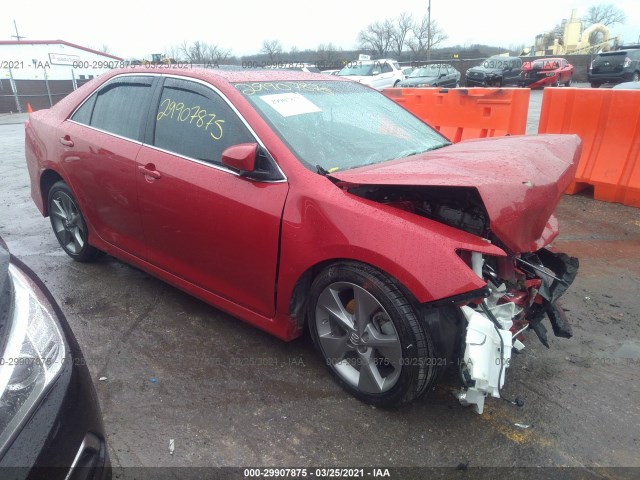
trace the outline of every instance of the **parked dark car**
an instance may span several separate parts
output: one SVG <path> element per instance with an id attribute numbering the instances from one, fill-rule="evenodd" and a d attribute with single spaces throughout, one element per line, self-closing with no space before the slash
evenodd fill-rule
<path id="1" fill-rule="evenodd" d="M 605 52 L 598 54 L 592 62 L 588 71 L 588 79 L 592 88 L 597 88 L 601 85 L 607 83 L 617 84 L 628 81 L 640 81 L 640 49 L 626 49 L 609 52 Z"/>
<path id="2" fill-rule="evenodd" d="M 412 71 L 404 81 L 400 82 L 398 86 L 403 88 L 420 87 L 449 87 L 453 88 L 459 86 L 460 74 L 454 67 L 448 64 L 430 64 L 417 68 Z"/>
<path id="3" fill-rule="evenodd" d="M 562 85 L 569 87 L 571 84 L 574 71 L 574 67 L 563 58 L 546 58 L 523 63 L 522 67 L 521 80 L 520 86 L 531 88 L 542 88 L 546 86 L 553 86 L 558 87 Z"/>
<path id="4" fill-rule="evenodd" d="M 466 72 L 465 81 L 465 86 L 469 87 L 478 86 L 500 87 L 505 86 L 517 86 L 520 82 L 521 78 L 522 60 L 516 57 L 493 56 L 483 61 L 480 65 L 471 68 Z"/>
<path id="5" fill-rule="evenodd" d="M 112 477 L 98 400 L 82 353 L 61 310 L 42 282 L 31 270 L 9 253 L 5 243 L 0 239 L 0 379 L 0 477 L 16 479 L 27 478 L 104 480 Z"/>

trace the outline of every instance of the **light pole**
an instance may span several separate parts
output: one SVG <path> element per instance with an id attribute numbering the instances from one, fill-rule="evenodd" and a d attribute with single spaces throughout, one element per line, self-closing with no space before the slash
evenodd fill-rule
<path id="1" fill-rule="evenodd" d="M 428 62 L 430 60 L 431 46 L 431 0 L 428 0 L 428 28 L 427 49 L 427 58 Z"/>

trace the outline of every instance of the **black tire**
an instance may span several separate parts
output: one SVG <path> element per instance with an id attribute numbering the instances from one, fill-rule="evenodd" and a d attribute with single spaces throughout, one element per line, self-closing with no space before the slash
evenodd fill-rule
<path id="1" fill-rule="evenodd" d="M 418 311 L 403 288 L 394 280 L 376 269 L 367 265 L 354 262 L 344 262 L 327 267 L 314 280 L 308 297 L 307 308 L 307 317 L 310 334 L 327 367 L 341 386 L 355 397 L 368 404 L 386 408 L 413 401 L 421 396 L 433 385 L 441 368 L 436 357 L 434 343 L 425 322 L 421 322 Z M 339 317 L 352 322 L 353 327 L 350 331 Z M 326 351 L 333 348 L 333 352 Z"/>
<path id="2" fill-rule="evenodd" d="M 398 79 L 394 84 L 393 87 L 396 88 L 397 88 L 400 82 Z"/>
<path id="3" fill-rule="evenodd" d="M 554 84 L 553 83 L 553 87 L 560 87 L 560 78 L 559 74 L 556 78 L 556 80 Z"/>
<path id="4" fill-rule="evenodd" d="M 564 84 L 565 87 L 570 87 L 572 83 L 572 77 L 570 76 L 569 78 Z"/>
<path id="5" fill-rule="evenodd" d="M 103 253 L 88 243 L 88 228 L 86 222 L 71 190 L 65 182 L 59 180 L 49 189 L 47 208 L 54 233 L 64 251 L 73 259 L 79 262 L 87 262 L 95 259 Z"/>
<path id="6" fill-rule="evenodd" d="M 636 82 L 640 81 L 640 73 L 635 71 L 632 77 L 632 81 Z"/>
<path id="7" fill-rule="evenodd" d="M 601 84 L 599 83 L 591 82 L 590 86 L 592 87 L 590 88 L 599 88 Z"/>

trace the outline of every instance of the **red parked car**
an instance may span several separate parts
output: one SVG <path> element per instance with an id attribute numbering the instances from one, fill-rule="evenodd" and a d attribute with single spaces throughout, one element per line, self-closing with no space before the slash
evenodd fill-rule
<path id="1" fill-rule="evenodd" d="M 522 69 L 520 86 L 532 88 L 542 88 L 546 86 L 553 86 L 558 87 L 562 85 L 569 87 L 571 84 L 574 71 L 574 67 L 563 58 L 546 58 L 523 63 Z"/>
<path id="2" fill-rule="evenodd" d="M 460 401 L 482 410 L 485 395 L 499 396 L 512 348 L 521 349 L 522 331 L 530 327 L 546 342 L 543 318 L 549 316 L 555 335 L 570 337 L 570 328 L 556 302 L 577 274 L 577 260 L 544 248 L 559 234 L 554 208 L 576 170 L 580 144 L 577 136 L 547 135 L 469 141 L 454 145 L 416 117 L 373 89 L 342 78 L 290 71 L 223 71 L 178 69 L 162 71 L 141 68 L 109 72 L 79 89 L 52 108 L 32 114 L 26 125 L 26 154 L 34 201 L 42 214 L 48 216 L 61 247 L 75 260 L 87 262 L 103 251 L 132 264 L 209 303 L 284 340 L 294 339 L 308 329 L 324 361 L 339 383 L 362 400 L 381 407 L 411 401 L 427 392 L 447 365 L 454 363 L 461 373 Z"/>

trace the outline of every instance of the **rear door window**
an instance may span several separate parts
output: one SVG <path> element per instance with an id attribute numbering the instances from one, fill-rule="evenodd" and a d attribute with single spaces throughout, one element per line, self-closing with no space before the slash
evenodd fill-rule
<path id="1" fill-rule="evenodd" d="M 138 141 L 142 140 L 145 122 L 149 110 L 152 91 L 152 77 L 145 77 L 128 76 L 115 79 L 107 83 L 95 95 L 95 100 L 90 99 L 72 115 L 72 120 L 87 124 L 95 128 L 127 138 Z"/>
<path id="2" fill-rule="evenodd" d="M 155 118 L 153 138 L 153 145 L 161 149 L 179 154 L 191 158 L 215 164 L 221 164 L 221 157 L 223 150 L 230 146 L 242 143 L 253 143 L 255 139 L 235 112 L 217 93 L 203 85 L 190 81 L 168 78 L 164 84 Z"/>

